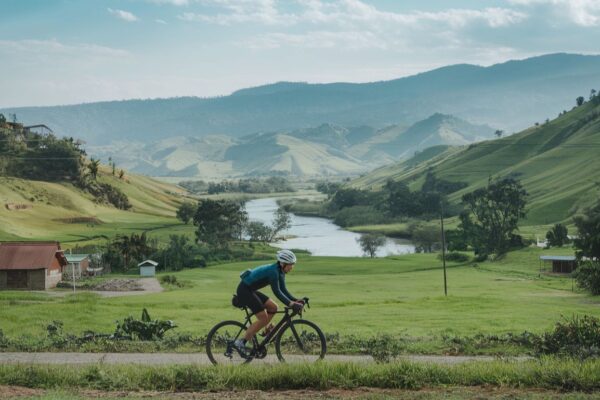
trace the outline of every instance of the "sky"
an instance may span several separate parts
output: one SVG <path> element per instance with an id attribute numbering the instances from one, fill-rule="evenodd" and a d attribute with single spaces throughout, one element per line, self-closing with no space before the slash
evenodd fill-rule
<path id="1" fill-rule="evenodd" d="M 188 96 L 209 97 L 227 95 L 238 89 L 281 81 L 324 82 L 367 82 L 399 78 L 451 64 L 467 63 L 486 66 L 510 60 L 557 52 L 600 54 L 600 0 L 231 0 L 0 0 L 0 107 L 58 105 L 110 100 Z"/>

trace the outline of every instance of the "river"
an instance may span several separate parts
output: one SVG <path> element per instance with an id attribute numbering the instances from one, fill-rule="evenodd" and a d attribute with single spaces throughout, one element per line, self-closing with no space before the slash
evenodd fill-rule
<path id="1" fill-rule="evenodd" d="M 312 255 L 325 256 L 341 256 L 354 257 L 364 255 L 357 240 L 362 235 L 345 230 L 335 224 L 331 220 L 324 218 L 300 216 L 292 214 L 291 228 L 283 233 L 293 237 L 281 242 L 272 243 L 276 247 L 292 249 L 302 249 L 310 251 Z M 268 224 L 272 224 L 273 214 L 277 207 L 276 198 L 249 200 L 245 205 L 250 219 Z M 379 248 L 377 253 L 379 257 L 396 254 L 414 253 L 415 248 L 409 241 L 400 239 L 387 238 L 385 245 Z"/>

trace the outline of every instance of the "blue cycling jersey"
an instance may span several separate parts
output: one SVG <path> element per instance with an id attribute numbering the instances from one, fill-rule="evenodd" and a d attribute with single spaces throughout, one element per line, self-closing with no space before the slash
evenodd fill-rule
<path id="1" fill-rule="evenodd" d="M 264 287 L 270 285 L 275 296 L 287 306 L 292 301 L 298 300 L 292 295 L 288 291 L 285 284 L 285 274 L 277 262 L 276 263 L 267 265 L 260 266 L 251 270 L 248 270 L 241 274 L 242 282 L 249 286 L 252 291 L 255 291 Z"/>

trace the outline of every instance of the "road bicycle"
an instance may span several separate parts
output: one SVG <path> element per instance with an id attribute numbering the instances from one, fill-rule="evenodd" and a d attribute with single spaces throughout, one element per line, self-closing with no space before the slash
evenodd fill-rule
<path id="1" fill-rule="evenodd" d="M 241 364 L 248 363 L 254 359 L 266 359 L 268 351 L 268 345 L 274 342 L 276 355 L 280 362 L 294 361 L 307 362 L 313 362 L 323 359 L 326 353 L 326 339 L 320 328 L 313 322 L 303 319 L 303 311 L 296 312 L 290 307 L 285 307 L 283 311 L 278 311 L 277 314 L 284 314 L 282 318 L 259 342 L 256 334 L 251 342 L 246 343 L 246 354 L 242 354 L 235 349 L 233 342 L 239 338 L 243 338 L 246 330 L 252 323 L 253 313 L 245 306 L 237 306 L 245 311 L 246 317 L 243 323 L 231 320 L 220 322 L 211 329 L 207 337 L 206 346 L 206 352 L 211 362 L 216 365 L 227 364 Z M 310 308 L 308 298 L 304 298 L 305 307 Z M 236 296 L 231 302 L 236 306 Z"/>

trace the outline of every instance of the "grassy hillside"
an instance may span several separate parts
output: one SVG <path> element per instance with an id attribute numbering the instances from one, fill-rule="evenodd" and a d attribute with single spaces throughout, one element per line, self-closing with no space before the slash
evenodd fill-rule
<path id="1" fill-rule="evenodd" d="M 106 169 L 101 169 L 97 179 L 101 182 L 108 183 L 122 190 L 128 197 L 133 207 L 128 211 L 119 210 L 109 205 L 96 203 L 91 195 L 68 183 L 55 183 L 7 177 L 0 177 L 0 240 L 21 240 L 25 239 L 48 240 L 59 240 L 63 242 L 86 241 L 106 236 L 111 237 L 118 233 L 129 233 L 133 230 L 149 230 L 158 229 L 181 230 L 182 226 L 175 220 L 175 211 L 182 198 L 183 191 L 175 186 L 142 176 L 126 174 L 123 180 L 113 175 Z"/>
<path id="2" fill-rule="evenodd" d="M 486 184 L 488 179 L 511 176 L 519 178 L 529 193 L 528 216 L 524 225 L 546 224 L 570 220 L 574 214 L 598 198 L 597 174 L 600 169 L 600 158 L 598 154 L 600 147 L 600 98 L 596 98 L 551 121 L 504 138 L 472 144 L 458 149 L 450 149 L 423 163 L 411 166 L 405 162 L 374 171 L 353 183 L 360 187 L 378 187 L 389 178 L 408 181 L 413 188 L 420 186 L 425 171 L 430 167 L 440 179 L 467 182 L 469 186 L 451 196 L 452 201 L 459 201 L 462 195 Z"/>

